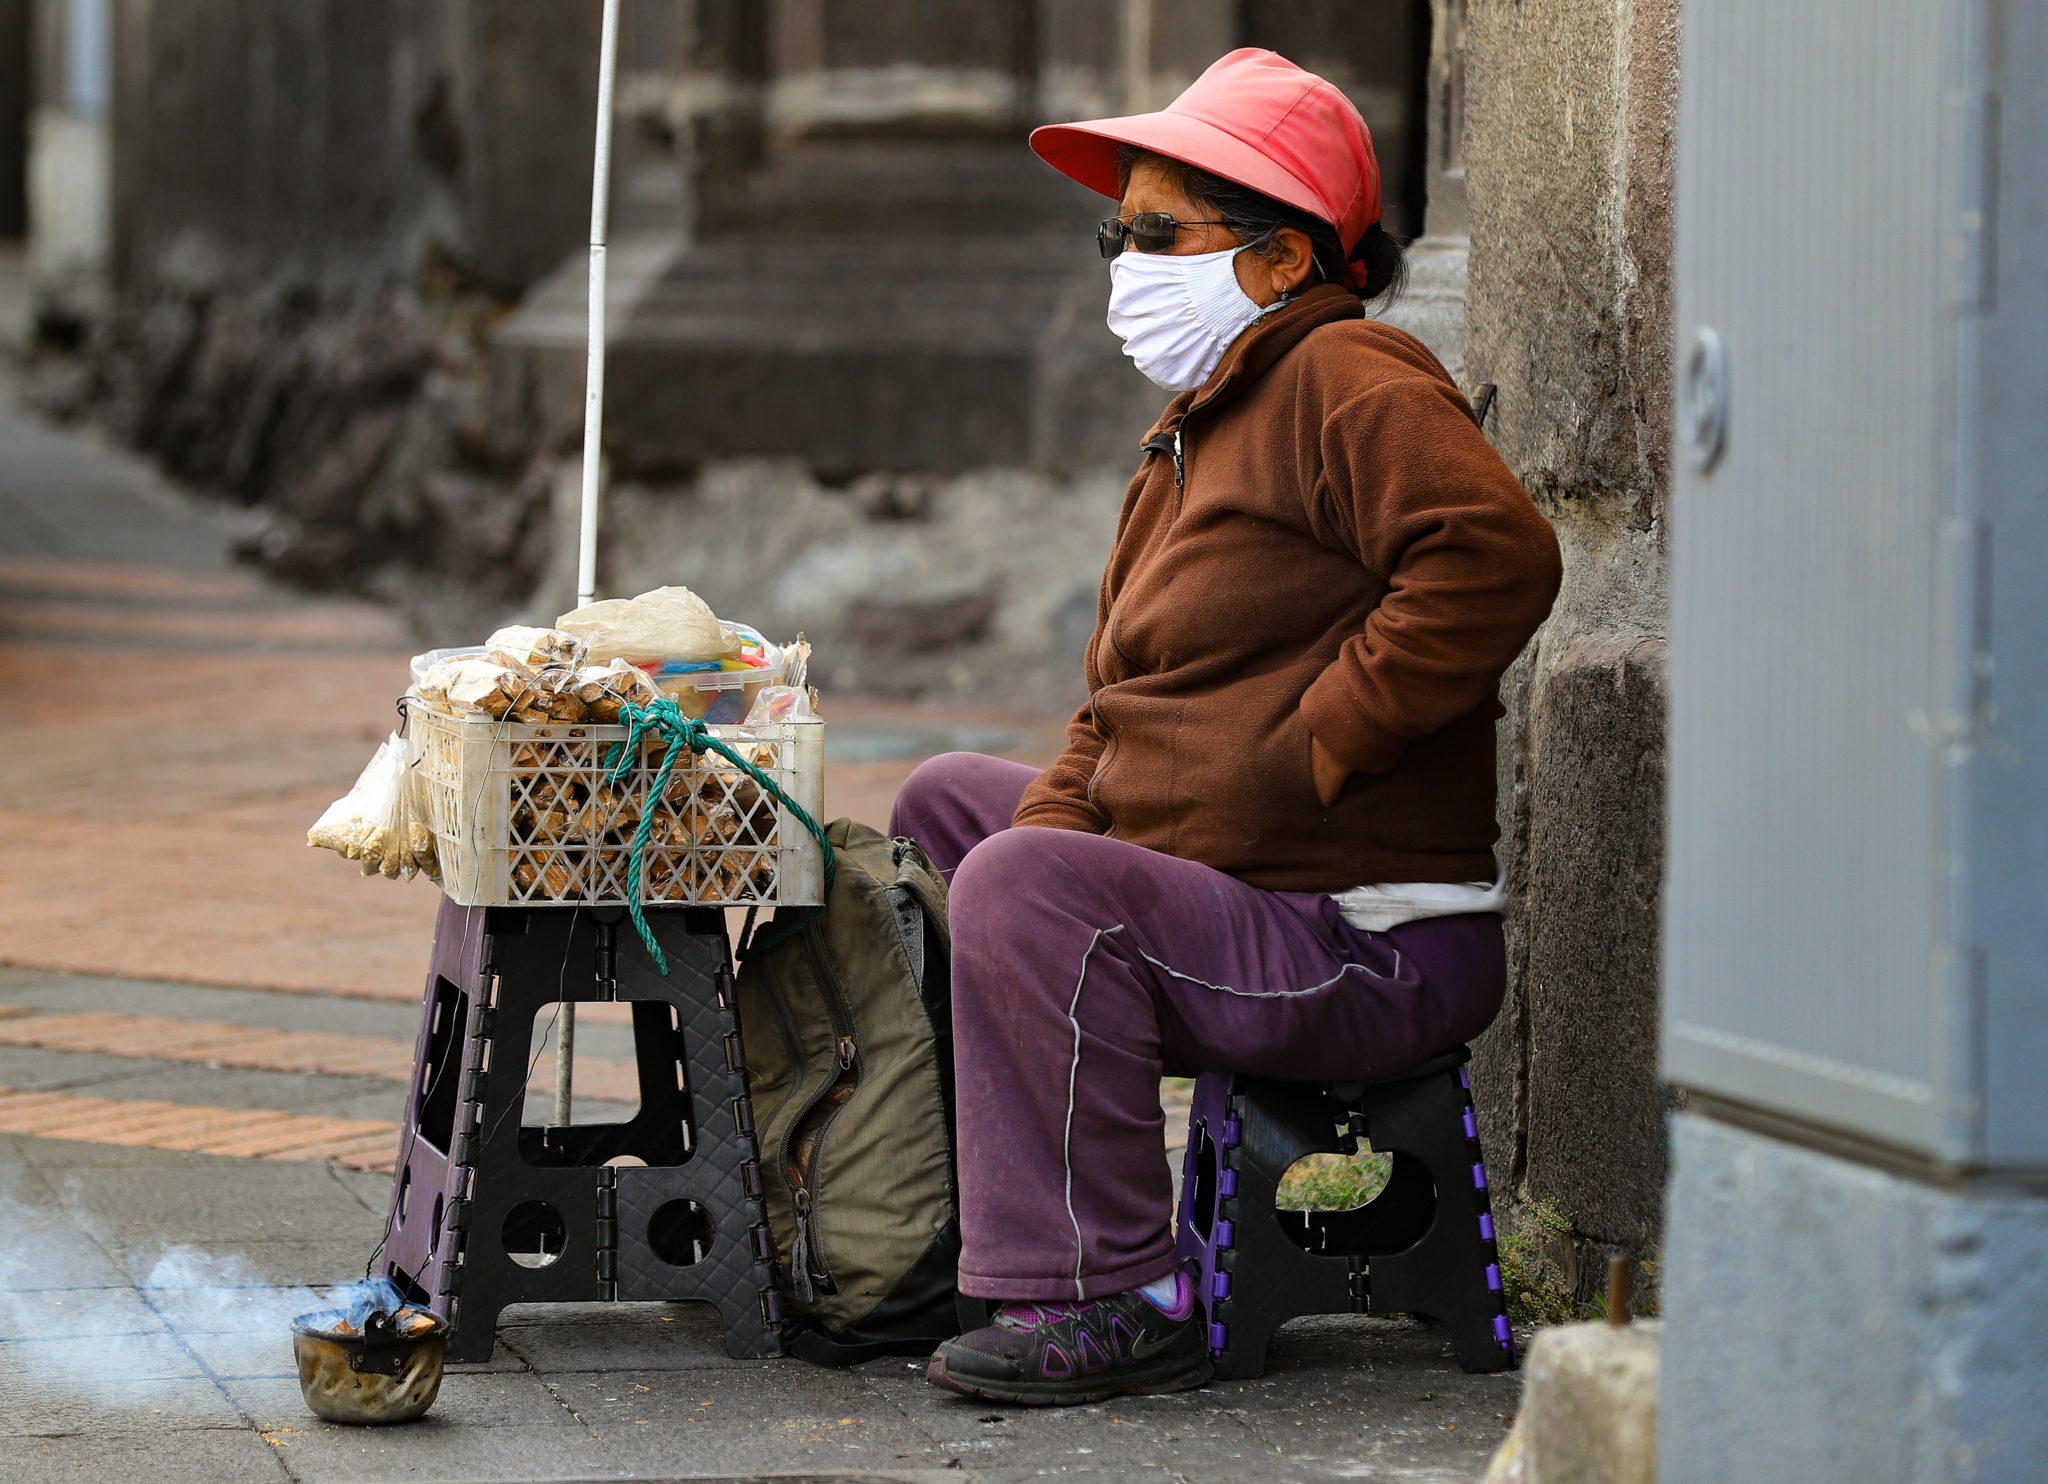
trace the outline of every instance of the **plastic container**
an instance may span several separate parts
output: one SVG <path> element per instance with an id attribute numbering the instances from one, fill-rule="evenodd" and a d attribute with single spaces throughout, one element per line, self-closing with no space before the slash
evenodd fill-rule
<path id="1" fill-rule="evenodd" d="M 627 735 L 626 727 L 585 724 L 536 726 L 447 716 L 409 700 L 408 757 L 417 775 L 422 814 L 435 837 L 445 893 L 460 905 L 624 905 L 631 892 L 630 850 L 639 819 L 651 806 L 656 818 L 639 899 L 645 905 L 771 906 L 816 904 L 823 899 L 823 862 L 817 843 L 796 819 L 725 759 L 711 753 L 678 760 L 662 797 L 650 797 L 664 744 L 648 739 L 634 768 L 616 785 L 606 783 L 606 761 Z M 754 727 L 716 726 L 716 734 L 758 763 L 786 794 L 817 819 L 822 808 L 824 722 L 812 720 Z"/>
<path id="2" fill-rule="evenodd" d="M 683 714 L 717 725 L 737 725 L 745 720 L 761 687 L 781 683 L 786 666 L 786 652 L 747 625 L 727 622 L 726 627 L 757 644 L 768 664 L 761 668 L 694 671 L 673 675 L 654 675 L 656 684 L 664 693 L 676 699 Z"/>

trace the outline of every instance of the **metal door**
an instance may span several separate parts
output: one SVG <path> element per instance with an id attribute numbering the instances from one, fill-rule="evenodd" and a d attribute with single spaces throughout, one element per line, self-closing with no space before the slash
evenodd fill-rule
<path id="1" fill-rule="evenodd" d="M 1975 1137 L 1969 975 L 1950 918 L 1957 769 L 1971 731 L 1969 601 L 1976 544 L 1957 478 L 1960 328 L 1975 310 L 1955 251 L 1972 150 L 1970 6 L 1945 0 L 1697 0 L 1687 5 L 1680 135 L 1676 317 L 1680 414 L 1672 499 L 1673 687 L 1670 853 L 1666 914 L 1665 1074 L 1676 1083 L 1935 1156 L 1965 1158 Z"/>

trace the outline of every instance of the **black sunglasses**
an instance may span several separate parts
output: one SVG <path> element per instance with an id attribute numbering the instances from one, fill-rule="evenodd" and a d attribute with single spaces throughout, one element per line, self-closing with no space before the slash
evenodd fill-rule
<path id="1" fill-rule="evenodd" d="M 1127 243 L 1135 245 L 1140 252 L 1151 253 L 1163 251 L 1172 247 L 1176 230 L 1209 225 L 1228 226 L 1226 221 L 1178 221 L 1166 212 L 1139 212 L 1127 218 L 1113 217 L 1100 222 L 1096 235 L 1100 254 L 1105 259 L 1113 259 L 1123 251 Z"/>

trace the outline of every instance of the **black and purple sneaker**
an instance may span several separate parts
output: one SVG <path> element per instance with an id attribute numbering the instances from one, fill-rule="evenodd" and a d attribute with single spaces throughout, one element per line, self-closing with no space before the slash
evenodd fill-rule
<path id="1" fill-rule="evenodd" d="M 1006 1303 L 991 1324 L 942 1344 L 929 1365 L 928 1379 L 935 1384 L 970 1396 L 1035 1405 L 1087 1404 L 1117 1396 L 1169 1392 L 1197 1387 L 1209 1381 L 1213 1368 L 1188 1275 L 1177 1274 L 1174 1305 L 1167 1309 L 1136 1289 L 1088 1302 Z"/>

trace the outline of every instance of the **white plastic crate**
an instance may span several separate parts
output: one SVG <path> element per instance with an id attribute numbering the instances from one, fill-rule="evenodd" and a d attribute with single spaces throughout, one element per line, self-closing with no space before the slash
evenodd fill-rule
<path id="1" fill-rule="evenodd" d="M 539 725 L 451 717 L 409 701 L 408 748 L 428 826 L 436 840 L 446 894 L 460 905 L 625 905 L 631 893 L 630 850 L 641 814 L 652 807 L 657 818 L 645 855 L 643 905 L 806 906 L 823 900 L 823 863 L 819 845 L 801 824 L 746 775 L 715 753 L 679 756 L 661 798 L 650 797 L 666 743 L 644 738 L 636 765 L 616 784 L 608 783 L 606 761 L 627 735 L 626 727 L 589 724 Z M 712 727 L 711 731 L 761 768 L 791 798 L 817 819 L 822 806 L 824 722 L 812 721 Z"/>

